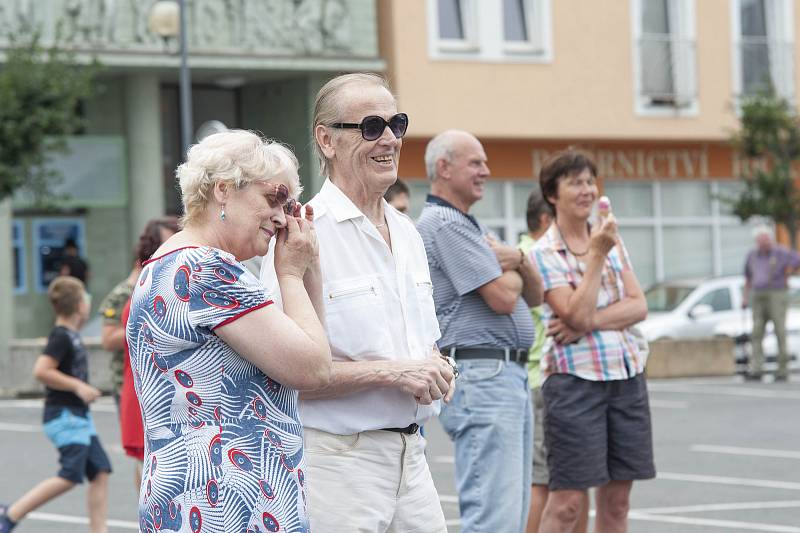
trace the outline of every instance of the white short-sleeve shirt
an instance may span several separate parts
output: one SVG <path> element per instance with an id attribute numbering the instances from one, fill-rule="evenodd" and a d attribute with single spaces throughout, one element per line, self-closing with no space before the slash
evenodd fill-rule
<path id="1" fill-rule="evenodd" d="M 327 179 L 320 191 L 310 202 L 315 214 L 315 227 L 319 242 L 327 332 L 334 361 L 421 360 L 430 357 L 440 333 L 436 316 L 429 270 L 423 242 L 411 219 L 383 202 L 392 246 L 391 250 L 373 224 L 337 186 Z M 300 415 L 304 426 L 338 434 L 345 434 L 390 427 L 405 427 L 412 423 L 421 423 L 438 414 L 440 406 L 438 401 L 429 406 L 419 405 L 412 396 L 393 388 L 376 388 L 331 399 L 300 400 Z M 274 269 L 274 253 L 272 246 L 261 267 L 261 279 L 278 304 L 282 305 Z"/>

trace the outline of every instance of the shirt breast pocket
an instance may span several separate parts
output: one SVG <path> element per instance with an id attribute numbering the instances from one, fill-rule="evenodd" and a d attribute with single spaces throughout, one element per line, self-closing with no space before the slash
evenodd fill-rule
<path id="1" fill-rule="evenodd" d="M 333 354 L 356 360 L 378 359 L 392 352 L 392 342 L 389 329 L 387 324 L 383 291 L 378 279 L 369 275 L 356 278 L 350 278 L 327 283 L 323 290 L 325 303 L 328 338 Z"/>
<path id="2" fill-rule="evenodd" d="M 428 277 L 424 275 L 416 275 L 414 278 L 415 292 L 419 309 L 420 323 L 419 322 L 423 343 L 427 346 L 432 346 L 440 336 L 440 333 L 433 296 L 433 287 L 432 283 Z"/>

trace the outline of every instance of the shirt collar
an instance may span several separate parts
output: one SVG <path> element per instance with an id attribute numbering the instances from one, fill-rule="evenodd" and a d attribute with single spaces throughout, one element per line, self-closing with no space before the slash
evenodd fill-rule
<path id="1" fill-rule="evenodd" d="M 330 180 L 326 179 L 321 188 L 319 194 L 338 223 L 347 220 L 361 218 L 366 220 L 366 215 L 355 205 L 349 197 Z M 383 198 L 384 214 L 387 220 L 408 217 L 395 209 Z"/>
<path id="2" fill-rule="evenodd" d="M 442 198 L 432 194 L 428 194 L 426 198 L 426 202 L 432 204 L 450 208 L 455 209 L 462 212 L 452 204 L 446 200 Z"/>
<path id="3" fill-rule="evenodd" d="M 563 239 L 558 227 L 554 220 L 547 231 L 543 237 L 547 239 L 546 241 L 551 248 L 556 251 L 561 251 L 568 250 L 567 246 Z"/>
<path id="4" fill-rule="evenodd" d="M 365 216 L 345 193 L 329 179 L 326 179 L 320 190 L 320 195 L 337 222 L 340 222 Z"/>
<path id="5" fill-rule="evenodd" d="M 457 211 L 467 218 L 475 227 L 482 231 L 480 225 L 475 217 L 467 213 L 465 213 L 446 200 L 442 198 L 432 194 L 428 194 L 426 198 L 426 203 L 439 206 L 453 209 Z"/>

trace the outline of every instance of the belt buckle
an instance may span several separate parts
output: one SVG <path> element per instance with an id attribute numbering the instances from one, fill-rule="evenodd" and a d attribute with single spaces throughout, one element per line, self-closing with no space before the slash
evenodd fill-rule
<path id="1" fill-rule="evenodd" d="M 411 435 L 416 434 L 419 430 L 419 426 L 417 423 L 413 423 L 408 426 L 409 433 L 407 434 Z"/>

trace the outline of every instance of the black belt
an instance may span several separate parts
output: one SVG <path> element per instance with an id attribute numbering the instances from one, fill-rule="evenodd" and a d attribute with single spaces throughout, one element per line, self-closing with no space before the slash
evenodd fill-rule
<path id="1" fill-rule="evenodd" d="M 498 359 L 521 364 L 527 363 L 528 359 L 528 349 L 498 348 L 464 348 L 452 347 L 442 350 L 445 354 L 449 355 L 457 360 L 474 359 Z"/>
<path id="2" fill-rule="evenodd" d="M 406 434 L 411 435 L 417 433 L 420 427 L 417 423 L 413 423 L 408 426 L 401 428 L 381 428 L 381 430 L 394 432 Z"/>

